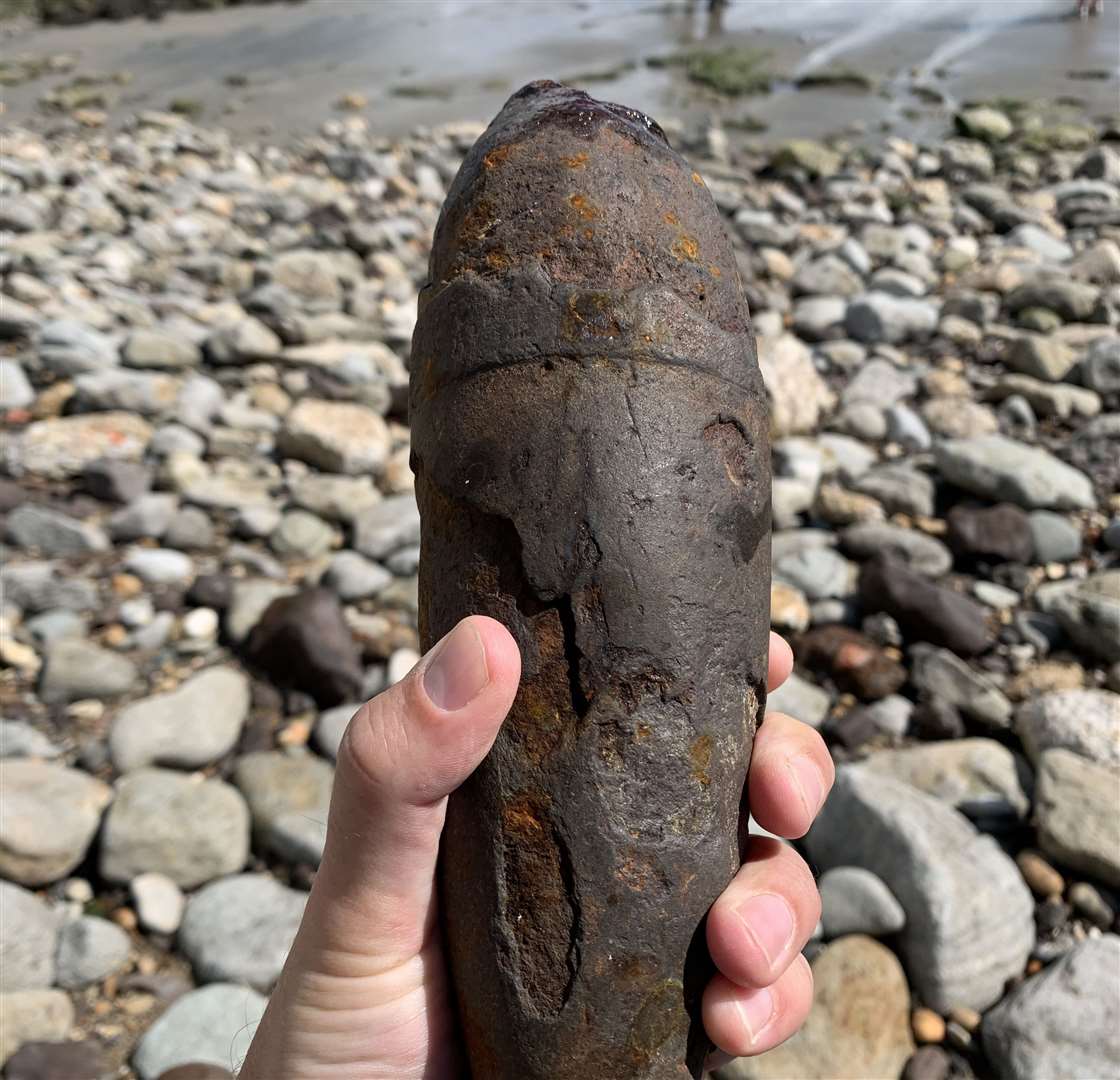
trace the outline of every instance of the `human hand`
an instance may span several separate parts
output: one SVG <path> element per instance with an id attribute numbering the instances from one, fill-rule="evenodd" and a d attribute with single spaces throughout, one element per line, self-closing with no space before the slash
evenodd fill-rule
<path id="1" fill-rule="evenodd" d="M 405 1080 L 451 1080 L 463 1073 L 453 996 L 436 914 L 436 866 L 448 795 L 468 777 L 488 752 L 518 690 L 520 659 L 515 641 L 501 623 L 475 615 L 462 622 L 427 654 L 407 677 L 362 707 L 352 720 L 340 747 L 324 853 L 296 940 L 240 1073 L 241 1080 Z M 703 1021 L 712 1041 L 729 1055 L 758 1054 L 789 1037 L 805 1019 L 813 996 L 810 970 L 800 952 L 819 918 L 819 898 L 811 872 L 791 847 L 765 837 L 751 839 L 747 861 L 710 911 L 706 937 L 718 971 L 703 995 Z M 761 827 L 787 838 L 805 834 L 834 779 L 831 758 L 817 732 L 789 717 L 771 712 L 756 735 L 749 777 L 750 810 Z M 788 644 L 771 634 L 769 665 L 770 690 L 787 678 L 793 663 Z"/>

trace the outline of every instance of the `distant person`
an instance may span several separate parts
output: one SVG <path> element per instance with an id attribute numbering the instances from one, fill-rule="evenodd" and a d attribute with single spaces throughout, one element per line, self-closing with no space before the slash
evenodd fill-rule
<path id="1" fill-rule="evenodd" d="M 1090 15 L 1100 15 L 1103 10 L 1103 0 L 1078 0 L 1078 14 L 1081 19 L 1085 19 Z"/>

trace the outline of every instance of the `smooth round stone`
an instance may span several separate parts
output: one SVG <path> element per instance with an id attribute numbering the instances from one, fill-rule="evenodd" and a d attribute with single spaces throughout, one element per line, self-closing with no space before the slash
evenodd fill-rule
<path id="1" fill-rule="evenodd" d="M 855 569 L 852 563 L 830 548 L 808 548 L 782 557 L 774 563 L 774 572 L 776 576 L 797 588 L 811 601 L 829 598 L 841 598 L 853 594 L 855 585 Z"/>
<path id="2" fill-rule="evenodd" d="M 114 923 L 102 918 L 83 916 L 63 925 L 59 935 L 56 965 L 56 985 L 66 989 L 77 989 L 102 980 L 125 965 L 131 949 L 131 942 L 126 932 Z"/>
<path id="3" fill-rule="evenodd" d="M 977 599 L 986 605 L 999 610 L 1011 608 L 1017 605 L 1021 599 L 1020 594 L 1014 590 L 989 581 L 979 580 L 973 583 L 972 590 Z"/>
<path id="4" fill-rule="evenodd" d="M 190 960 L 199 981 L 245 983 L 266 992 L 279 976 L 303 914 L 307 894 L 285 887 L 267 874 L 239 874 L 211 883 L 189 899 L 179 932 L 179 945 Z"/>
<path id="5" fill-rule="evenodd" d="M 105 783 L 82 771 L 54 763 L 23 759 L 8 759 L 0 763 L 0 875 L 27 885 L 43 885 L 63 878 L 81 862 L 98 828 L 102 814 L 112 797 L 112 791 Z"/>
<path id="6" fill-rule="evenodd" d="M 329 550 L 334 539 L 334 531 L 330 525 L 315 515 L 302 510 L 293 510 L 283 515 L 278 526 L 269 538 L 270 545 L 278 555 L 299 558 L 312 558 L 324 554 Z"/>
<path id="7" fill-rule="evenodd" d="M 156 1080 L 173 1067 L 196 1063 L 209 1064 L 225 1068 L 244 1059 L 267 1002 L 263 996 L 247 986 L 218 983 L 189 992 L 177 999 L 143 1035 L 132 1058 L 132 1063 L 141 1080 Z"/>
<path id="8" fill-rule="evenodd" d="M 184 895 L 176 883 L 168 877 L 157 872 L 146 872 L 136 876 L 129 884 L 130 892 L 140 924 L 144 929 L 158 933 L 169 934 L 175 933 L 180 925 L 185 905 Z"/>
<path id="9" fill-rule="evenodd" d="M 180 585 L 189 584 L 194 575 L 194 564 L 192 559 L 182 552 L 170 549 L 134 548 L 128 552 L 125 560 L 124 567 L 149 585 Z"/>
<path id="10" fill-rule="evenodd" d="M 58 914 L 34 894 L 18 885 L 0 880 L 0 908 L 3 914 L 0 920 L 0 993 L 44 989 L 54 982 L 56 949 L 59 927 Z"/>
<path id="11" fill-rule="evenodd" d="M 201 607 L 190 611 L 182 617 L 181 626 L 183 632 L 186 637 L 197 640 L 211 640 L 217 637 L 220 623 L 218 614 L 213 608 Z"/>
<path id="12" fill-rule="evenodd" d="M 1073 522 L 1058 514 L 1046 511 L 1035 511 L 1028 516 L 1029 528 L 1034 548 L 1034 561 L 1039 564 L 1055 562 L 1068 562 L 1081 556 L 1082 538 L 1080 530 Z"/>

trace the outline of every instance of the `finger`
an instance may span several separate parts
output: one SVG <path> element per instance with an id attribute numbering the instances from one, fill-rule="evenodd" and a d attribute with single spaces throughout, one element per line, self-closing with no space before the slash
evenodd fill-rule
<path id="1" fill-rule="evenodd" d="M 746 989 L 717 974 L 706 987 L 702 1002 L 702 1017 L 708 1036 L 720 1050 L 735 1057 L 756 1055 L 773 1048 L 795 1033 L 807 1017 L 812 1003 L 813 985 L 811 969 L 803 956 L 798 955 L 795 960 L 774 984 L 766 988 Z"/>
<path id="2" fill-rule="evenodd" d="M 793 667 L 793 653 L 787 642 L 777 634 L 770 631 L 769 642 L 767 690 L 772 691 L 776 689 L 789 677 Z"/>
<path id="3" fill-rule="evenodd" d="M 748 786 L 751 813 L 761 827 L 776 835 L 790 839 L 804 836 L 822 806 L 835 779 L 835 767 L 826 745 L 816 730 L 784 713 L 769 713 L 757 730 L 751 756 Z"/>
<path id="4" fill-rule="evenodd" d="M 514 698 L 520 674 L 520 656 L 511 634 L 497 621 L 475 615 L 459 623 L 401 681 L 362 707 L 353 717 L 342 740 L 334 782 L 324 854 L 308 906 L 318 917 L 305 919 L 305 925 L 317 924 L 322 949 L 353 958 L 368 957 L 387 967 L 418 952 L 435 911 L 431 899 L 447 796 L 469 776 L 487 753 Z"/>
<path id="5" fill-rule="evenodd" d="M 805 862 L 790 846 L 767 837 L 755 837 L 750 840 L 746 861 L 730 884 L 715 902 L 709 913 L 706 930 L 709 951 L 713 961 L 724 977 L 743 987 L 765 987 L 775 982 L 796 957 L 815 929 L 820 916 L 820 899 L 813 876 Z"/>

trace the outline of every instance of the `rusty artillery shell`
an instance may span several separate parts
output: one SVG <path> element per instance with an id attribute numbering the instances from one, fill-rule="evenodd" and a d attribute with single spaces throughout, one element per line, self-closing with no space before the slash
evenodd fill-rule
<path id="1" fill-rule="evenodd" d="M 441 911 L 466 1047 L 475 1080 L 579 1080 L 698 1077 L 709 1046 L 699 1019 L 699 996 L 711 972 L 703 930 L 704 915 L 741 863 L 741 800 L 753 736 L 764 705 L 768 634 L 770 481 L 766 402 L 734 256 L 711 195 L 651 119 L 546 81 L 517 92 L 468 153 L 441 212 L 413 343 L 411 397 L 413 464 L 422 523 L 419 620 L 425 649 L 468 613 L 486 613 L 507 625 L 523 652 L 523 680 L 511 712 L 487 760 L 450 801 L 441 865 Z"/>

